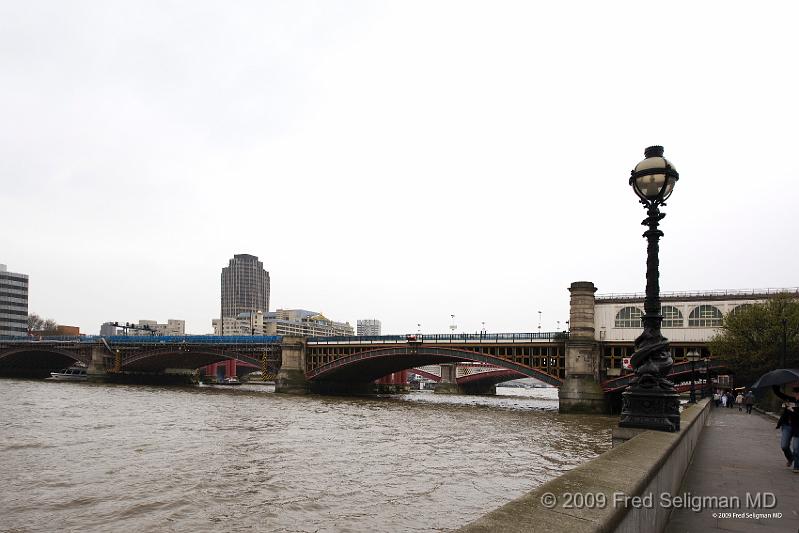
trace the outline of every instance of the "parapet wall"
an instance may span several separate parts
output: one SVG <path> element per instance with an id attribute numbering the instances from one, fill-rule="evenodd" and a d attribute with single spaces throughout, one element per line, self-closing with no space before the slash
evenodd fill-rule
<path id="1" fill-rule="evenodd" d="M 681 415 L 681 431 L 673 433 L 653 431 L 644 431 L 588 462 L 548 482 L 540 487 L 463 527 L 460 532 L 566 532 L 595 533 L 620 532 L 624 533 L 661 532 L 666 526 L 671 509 L 663 505 L 662 495 L 676 498 L 694 450 L 706 422 L 710 407 L 709 400 L 705 399 L 685 409 Z"/>

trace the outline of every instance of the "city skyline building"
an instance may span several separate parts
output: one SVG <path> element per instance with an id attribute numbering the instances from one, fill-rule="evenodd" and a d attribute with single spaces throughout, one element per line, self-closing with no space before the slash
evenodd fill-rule
<path id="1" fill-rule="evenodd" d="M 115 336 L 119 335 L 134 336 L 181 336 L 185 335 L 185 320 L 173 319 L 168 319 L 166 323 L 161 324 L 154 320 L 141 319 L 136 323 L 129 323 L 118 325 L 112 322 L 106 322 L 101 325 L 100 332 L 100 336 Z M 136 329 L 124 329 L 123 326 L 128 325 Z"/>
<path id="2" fill-rule="evenodd" d="M 226 317 L 222 319 L 217 318 L 212 320 L 214 335 L 224 335 L 228 336 L 245 335 L 264 335 L 264 314 L 260 311 L 256 311 L 255 313 L 249 312 L 240 313 L 237 317 Z"/>
<path id="3" fill-rule="evenodd" d="M 28 275 L 8 271 L 5 264 L 0 264 L 0 335 L 25 336 L 28 332 L 28 296 L 29 280 Z"/>
<path id="4" fill-rule="evenodd" d="M 236 254 L 229 262 L 227 267 L 222 268 L 221 275 L 221 299 L 220 324 L 224 326 L 224 318 L 236 318 L 242 313 L 253 313 L 259 311 L 265 313 L 269 312 L 270 284 L 269 273 L 264 269 L 263 264 L 257 257 L 249 254 Z"/>
<path id="5" fill-rule="evenodd" d="M 214 334 L 227 336 L 236 335 L 301 336 L 309 337 L 314 336 L 354 336 L 354 328 L 347 322 L 337 322 L 329 319 L 322 314 L 318 312 L 301 309 L 279 309 L 274 312 L 264 313 L 258 311 L 254 313 L 244 312 L 235 317 L 228 317 L 212 320 Z"/>
<path id="6" fill-rule="evenodd" d="M 300 309 L 279 309 L 272 313 L 264 314 L 264 335 L 298 336 L 353 336 L 355 332 L 353 327 L 347 322 L 336 322 L 325 317 L 322 313 Z"/>
<path id="7" fill-rule="evenodd" d="M 357 336 L 381 336 L 381 321 L 376 319 L 362 319 L 357 321 Z"/>

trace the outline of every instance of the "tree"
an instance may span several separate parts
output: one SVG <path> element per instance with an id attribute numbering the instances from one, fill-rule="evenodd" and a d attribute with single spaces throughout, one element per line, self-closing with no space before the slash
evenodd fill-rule
<path id="1" fill-rule="evenodd" d="M 58 325 L 56 321 L 52 319 L 45 319 L 35 313 L 29 313 L 27 321 L 28 321 L 28 327 L 29 331 L 48 331 L 55 330 Z"/>
<path id="2" fill-rule="evenodd" d="M 782 366 L 782 358 L 784 353 L 786 369 L 799 367 L 799 300 L 787 295 L 779 295 L 764 303 L 740 306 L 724 317 L 721 333 L 710 342 L 711 354 L 726 362 L 735 373 L 737 382 L 750 384 L 764 373 Z"/>

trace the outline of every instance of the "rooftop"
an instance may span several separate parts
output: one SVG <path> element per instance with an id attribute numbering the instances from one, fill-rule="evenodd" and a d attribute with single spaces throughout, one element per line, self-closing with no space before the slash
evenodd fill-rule
<path id="1" fill-rule="evenodd" d="M 799 287 L 791 288 L 742 289 L 709 290 L 701 291 L 661 292 L 660 301 L 667 302 L 701 300 L 738 300 L 761 299 L 769 298 L 779 294 L 785 294 L 799 297 Z M 596 295 L 596 303 L 613 303 L 642 302 L 645 298 L 645 293 L 612 293 Z"/>

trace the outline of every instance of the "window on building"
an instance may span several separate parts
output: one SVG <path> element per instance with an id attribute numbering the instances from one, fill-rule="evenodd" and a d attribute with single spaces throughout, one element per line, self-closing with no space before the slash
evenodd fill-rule
<path id="1" fill-rule="evenodd" d="M 624 307 L 616 314 L 615 321 L 615 328 L 642 328 L 642 323 L 641 318 L 643 313 L 641 309 L 634 307 Z"/>
<path id="2" fill-rule="evenodd" d="M 742 304 L 737 306 L 730 311 L 730 314 L 735 314 L 749 307 L 751 307 L 751 304 Z"/>
<path id="3" fill-rule="evenodd" d="M 717 307 L 710 305 L 700 305 L 692 310 L 689 316 L 689 327 L 720 327 L 722 323 L 722 313 Z"/>
<path id="4" fill-rule="evenodd" d="M 683 315 L 678 308 L 671 306 L 661 306 L 661 314 L 663 315 L 662 328 L 674 328 L 683 327 L 684 323 Z"/>

